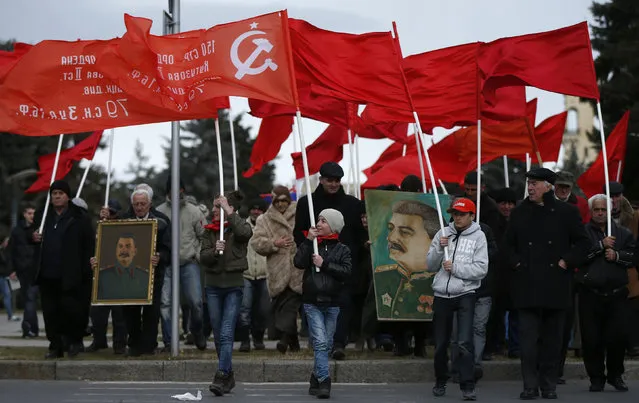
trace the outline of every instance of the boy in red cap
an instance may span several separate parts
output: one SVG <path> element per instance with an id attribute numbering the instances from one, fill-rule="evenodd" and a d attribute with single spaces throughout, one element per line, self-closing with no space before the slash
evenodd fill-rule
<path id="1" fill-rule="evenodd" d="M 448 211 L 454 220 L 446 227 L 437 232 L 431 244 L 427 257 L 428 272 L 437 272 L 433 280 L 434 302 L 433 324 L 435 331 L 435 352 L 434 363 L 436 379 L 433 394 L 438 397 L 445 395 L 448 376 L 448 347 L 450 343 L 454 315 L 457 314 L 458 332 L 460 386 L 464 400 L 476 400 L 474 373 L 474 356 L 473 327 L 475 300 L 475 290 L 479 288 L 482 280 L 487 274 L 489 261 L 486 237 L 478 224 L 474 221 L 476 209 L 475 204 L 467 198 L 458 198 Z M 445 259 L 444 247 L 448 250 L 448 259 Z"/>

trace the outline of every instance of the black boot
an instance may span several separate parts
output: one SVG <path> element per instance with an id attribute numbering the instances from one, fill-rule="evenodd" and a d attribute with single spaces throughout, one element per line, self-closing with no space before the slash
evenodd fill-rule
<path id="1" fill-rule="evenodd" d="M 288 345 L 291 352 L 299 352 L 301 349 L 299 341 L 297 335 L 290 335 L 289 337 L 289 341 Z"/>
<path id="2" fill-rule="evenodd" d="M 85 350 L 85 351 L 90 353 L 100 351 L 98 350 L 106 349 L 109 347 L 108 346 L 105 341 L 105 343 L 99 343 L 94 340 Z"/>
<path id="3" fill-rule="evenodd" d="M 250 352 L 251 348 L 250 344 L 250 340 L 246 339 L 243 339 L 239 348 L 239 352 L 247 353 Z"/>
<path id="4" fill-rule="evenodd" d="M 227 381 L 228 375 L 224 374 L 222 371 L 218 370 L 215 374 L 212 384 L 209 387 L 210 392 L 217 396 L 223 396 L 225 383 Z"/>
<path id="5" fill-rule="evenodd" d="M 313 396 L 317 396 L 319 392 L 319 382 L 316 377 L 314 373 L 311 373 L 310 379 L 309 384 L 310 382 L 309 391 L 309 395 Z"/>
<path id="6" fill-rule="evenodd" d="M 346 356 L 345 350 L 343 346 L 338 344 L 334 346 L 334 347 L 332 355 L 332 358 L 336 360 L 344 360 Z"/>
<path id="7" fill-rule="evenodd" d="M 616 389 L 617 391 L 622 392 L 626 392 L 630 389 L 628 387 L 620 376 L 610 379 L 608 379 L 608 383 Z"/>
<path id="8" fill-rule="evenodd" d="M 283 333 L 281 339 L 277 342 L 276 347 L 279 352 L 283 354 L 285 354 L 288 348 L 289 343 L 289 339 L 288 335 L 284 334 Z"/>
<path id="9" fill-rule="evenodd" d="M 253 345 L 256 351 L 257 350 L 265 350 L 264 338 L 264 334 L 265 333 L 261 332 L 259 333 L 253 334 Z"/>
<path id="10" fill-rule="evenodd" d="M 69 358 L 73 358 L 77 356 L 80 352 L 84 352 L 84 347 L 82 343 L 73 343 L 69 345 L 68 352 L 67 354 Z"/>
<path id="11" fill-rule="evenodd" d="M 236 384 L 233 371 L 229 371 L 231 372 L 226 376 L 226 379 L 224 379 L 223 386 L 223 392 L 226 394 L 230 393 L 232 390 L 236 385 Z"/>
<path id="12" fill-rule="evenodd" d="M 331 385 L 331 381 L 330 377 L 326 378 L 326 379 L 319 383 L 318 392 L 316 396 L 320 399 L 326 399 L 330 398 Z"/>

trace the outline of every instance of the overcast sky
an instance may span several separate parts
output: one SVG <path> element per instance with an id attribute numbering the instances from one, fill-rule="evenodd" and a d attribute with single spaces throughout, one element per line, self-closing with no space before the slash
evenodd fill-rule
<path id="1" fill-rule="evenodd" d="M 490 41 L 500 37 L 517 35 L 554 29 L 584 21 L 593 22 L 589 9 L 592 0 L 324 0 L 284 0 L 280 1 L 260 0 L 181 0 L 181 31 L 208 28 L 219 23 L 224 23 L 286 8 L 291 17 L 303 19 L 325 29 L 356 33 L 391 30 L 391 21 L 397 21 L 403 53 L 407 55 L 474 41 Z M 4 3 L 0 28 L 0 40 L 12 39 L 33 44 L 46 39 L 66 40 L 87 39 L 107 39 L 123 35 L 124 30 L 123 13 L 154 19 L 152 34 L 162 34 L 162 11 L 168 7 L 168 0 L 11 0 Z M 140 139 L 153 164 L 161 168 L 166 166 L 161 147 L 170 136 L 170 122 L 116 129 L 113 165 L 117 179 L 127 179 L 124 172 L 132 156 L 136 139 Z M 539 97 L 537 122 L 564 110 L 563 96 L 529 88 L 527 94 L 529 99 Z M 276 164 L 276 180 L 280 183 L 290 184 L 294 176 L 290 154 L 293 150 L 293 141 L 290 137 L 283 146 Z M 360 143 L 361 170 L 370 166 L 390 143 L 386 140 L 365 140 Z M 320 135 L 325 125 L 305 119 L 304 130 L 307 146 Z M 232 98 L 232 115 L 248 111 L 248 105 L 245 99 Z M 242 123 L 251 126 L 251 134 L 256 137 L 259 120 L 246 115 Z M 106 166 L 108 153 L 101 150 L 95 157 L 95 163 Z M 346 172 L 349 165 L 348 152 L 345 148 L 345 159 L 341 162 Z M 436 131 L 436 137 L 443 135 L 444 131 Z"/>

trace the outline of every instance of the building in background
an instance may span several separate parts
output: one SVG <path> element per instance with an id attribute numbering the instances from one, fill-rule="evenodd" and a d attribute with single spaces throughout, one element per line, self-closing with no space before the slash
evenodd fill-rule
<path id="1" fill-rule="evenodd" d="M 562 144 L 563 156 L 563 162 L 569 159 L 574 148 L 576 152 L 579 164 L 584 166 L 588 166 L 594 161 L 597 156 L 597 151 L 593 149 L 592 144 L 588 137 L 588 133 L 592 132 L 594 128 L 595 111 L 593 107 L 590 103 L 580 101 L 580 97 L 570 96 L 565 96 L 565 107 L 568 112 L 567 121 Z"/>

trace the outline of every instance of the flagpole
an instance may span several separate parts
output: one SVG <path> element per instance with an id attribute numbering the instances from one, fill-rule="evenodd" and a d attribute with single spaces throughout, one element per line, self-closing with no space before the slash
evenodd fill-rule
<path id="1" fill-rule="evenodd" d="M 620 182 L 622 170 L 623 161 L 621 160 L 620 159 L 618 166 L 616 178 L 617 183 L 618 182 Z"/>
<path id="2" fill-rule="evenodd" d="M 221 139 L 219 124 L 219 120 L 217 117 L 214 122 L 215 126 L 216 139 L 217 149 L 218 162 L 219 180 L 219 192 L 220 196 L 224 196 L 224 180 Z M 224 242 L 224 211 L 221 207 L 219 210 L 220 222 L 220 233 L 219 240 Z M 218 254 L 222 255 L 224 251 L 219 251 Z"/>
<path id="3" fill-rule="evenodd" d="M 408 145 L 404 144 L 402 150 L 402 157 L 405 157 L 407 152 L 407 146 Z"/>
<path id="4" fill-rule="evenodd" d="M 228 112 L 228 116 L 231 138 L 232 152 L 233 166 L 234 188 L 237 191 L 239 188 L 238 181 L 237 158 L 234 130 L 234 122 L 231 115 L 231 110 L 229 107 Z"/>
<path id="5" fill-rule="evenodd" d="M 349 127 L 347 130 L 348 139 L 349 153 L 349 158 L 350 172 L 351 170 L 349 181 L 353 180 L 352 181 L 352 185 L 356 187 L 356 183 L 355 174 L 356 176 L 355 167 L 355 160 L 354 143 L 353 138 L 352 131 Z M 355 189 L 354 195 L 357 197 L 357 190 Z M 349 182 L 349 190 L 351 189 L 351 185 Z"/>
<path id="6" fill-rule="evenodd" d="M 529 153 L 527 153 L 525 154 L 526 164 L 526 172 L 530 171 L 531 167 L 531 158 Z M 524 198 L 528 197 L 528 194 L 527 185 L 525 182 L 525 189 Z"/>
<path id="7" fill-rule="evenodd" d="M 108 209 L 108 203 L 110 191 L 111 178 L 112 162 L 113 151 L 114 137 L 114 129 L 111 129 L 111 133 L 109 141 L 109 155 L 107 171 L 107 179 L 105 197 L 104 207 Z"/>
<path id="8" fill-rule="evenodd" d="M 297 138 L 295 135 L 295 124 L 294 122 L 292 126 L 293 140 L 293 152 L 297 152 L 298 150 L 297 142 Z"/>
<path id="9" fill-rule="evenodd" d="M 415 138 L 418 157 L 420 169 L 422 184 L 423 189 L 423 193 L 427 193 L 427 187 L 425 177 L 424 165 L 423 163 L 421 149 L 421 142 L 417 132 L 416 124 L 414 132 L 415 130 L 414 136 Z M 406 146 L 405 145 L 404 150 L 406 150 Z"/>
<path id="10" fill-rule="evenodd" d="M 354 141 L 355 149 L 355 153 L 356 171 L 355 169 L 356 177 L 356 182 L 357 188 L 356 192 L 358 199 L 362 199 L 361 191 L 360 164 L 359 141 L 359 137 L 356 133 Z"/>
<path id="11" fill-rule="evenodd" d="M 316 227 L 314 207 L 312 197 L 310 178 L 308 163 L 304 138 L 301 113 L 298 106 L 296 113 L 297 131 L 299 138 L 303 165 L 304 175 L 309 213 L 310 223 L 312 228 Z M 314 254 L 319 254 L 317 237 L 313 241 L 313 246 Z M 321 270 L 317 267 L 315 267 L 317 273 Z"/>
<path id="12" fill-rule="evenodd" d="M 610 191 L 610 186 L 609 171 L 607 153 L 606 141 L 604 131 L 604 127 L 602 115 L 601 105 L 599 101 L 597 103 L 597 109 L 599 121 L 600 128 L 599 129 L 600 133 L 600 137 L 602 148 L 601 150 L 604 164 L 604 174 L 606 195 L 609 201 L 611 200 Z M 612 236 L 611 225 L 611 221 L 612 221 L 610 208 L 607 208 L 607 234 L 609 237 Z"/>
<path id="13" fill-rule="evenodd" d="M 509 188 L 509 172 L 508 159 L 507 155 L 504 155 L 503 158 L 504 171 L 505 187 L 508 188 Z"/>
<path id="14" fill-rule="evenodd" d="M 481 119 L 478 119 L 477 122 L 477 190 L 476 213 L 476 222 L 479 223 L 480 221 L 481 193 L 481 133 Z"/>
<path id="15" fill-rule="evenodd" d="M 88 159 L 88 164 L 84 172 L 76 194 L 76 198 L 79 198 L 84 185 L 88 175 L 88 173 L 92 165 L 93 159 L 89 160 Z"/>
<path id="16" fill-rule="evenodd" d="M 64 135 L 62 133 L 59 137 L 57 148 L 56 155 L 53 168 L 52 175 L 50 182 L 50 187 L 55 180 L 56 175 L 60 157 L 63 140 Z M 49 207 L 50 200 L 51 196 L 51 191 L 48 189 L 46 202 L 44 210 L 39 229 L 39 234 L 42 234 Z"/>
<path id="17" fill-rule="evenodd" d="M 446 195 L 448 195 L 447 189 L 446 189 L 445 185 L 441 179 L 438 179 L 439 184 L 442 189 L 442 193 Z"/>

